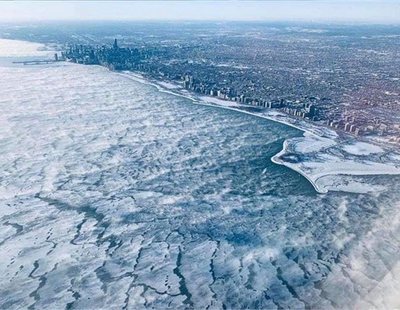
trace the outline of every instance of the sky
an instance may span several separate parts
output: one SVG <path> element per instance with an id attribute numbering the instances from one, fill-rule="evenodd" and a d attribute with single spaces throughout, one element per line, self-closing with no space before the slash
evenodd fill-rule
<path id="1" fill-rule="evenodd" d="M 272 21 L 292 21 L 325 22 L 400 24 L 400 0 L 273 0 L 258 1 L 244 0 L 206 1 L 202 0 L 160 1 L 35 1 L 20 1 L 0 1 L 0 22 L 42 21 L 51 20 L 241 20 Z"/>

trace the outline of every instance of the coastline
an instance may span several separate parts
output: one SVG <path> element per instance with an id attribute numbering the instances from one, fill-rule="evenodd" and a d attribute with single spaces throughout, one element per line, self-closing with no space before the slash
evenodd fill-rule
<path id="1" fill-rule="evenodd" d="M 258 114 L 246 111 L 239 108 L 249 108 L 253 107 L 248 105 L 238 104 L 233 101 L 224 100 L 211 97 L 205 95 L 203 96 L 197 96 L 188 92 L 185 94 L 181 92 L 182 89 L 177 87 L 175 88 L 168 88 L 158 82 L 164 83 L 162 81 L 158 81 L 153 79 L 149 79 L 142 75 L 134 72 L 124 71 L 122 72 L 117 72 L 117 74 L 144 84 L 150 85 L 156 87 L 159 91 L 186 98 L 190 100 L 195 104 L 197 104 L 205 106 L 209 106 L 236 111 L 257 117 L 280 123 L 285 125 L 313 135 L 317 134 L 313 131 L 298 125 L 291 123 L 287 121 L 278 119 L 268 115 L 262 114 Z M 276 112 L 274 114 L 285 117 L 287 116 L 282 113 L 274 111 Z M 218 100 L 225 103 L 225 104 L 215 102 Z"/>
<path id="2" fill-rule="evenodd" d="M 341 191 L 363 193 L 371 191 L 372 186 L 354 181 L 353 185 L 336 186 L 338 182 L 347 183 L 348 181 L 340 180 L 344 177 L 354 176 L 389 175 L 400 175 L 400 160 L 381 162 L 383 155 L 388 150 L 384 150 L 375 157 L 375 161 L 366 161 L 364 157 L 356 155 L 358 152 L 350 153 L 342 157 L 335 157 L 330 154 L 340 151 L 346 153 L 346 148 L 351 148 L 360 143 L 369 145 L 371 150 L 375 146 L 355 139 L 345 139 L 329 128 L 321 128 L 313 124 L 309 124 L 302 120 L 294 119 L 280 112 L 260 109 L 259 113 L 247 111 L 240 108 L 249 108 L 249 105 L 242 105 L 235 102 L 206 96 L 198 96 L 188 92 L 178 85 L 166 82 L 148 78 L 136 72 L 123 71 L 115 73 L 121 76 L 135 81 L 155 87 L 158 91 L 189 99 L 194 104 L 209 106 L 235 111 L 282 124 L 294 128 L 303 132 L 302 137 L 286 139 L 283 143 L 282 150 L 270 158 L 273 163 L 284 166 L 302 175 L 313 187 L 318 194 L 325 194 L 331 191 Z M 290 153 L 293 153 L 302 158 L 307 155 L 303 161 L 295 164 L 281 158 Z M 334 184 L 323 184 L 322 179 L 328 176 L 334 176 Z M 366 155 L 375 155 L 373 151 Z M 338 166 L 334 169 L 330 169 L 331 166 Z M 308 150 L 312 144 L 312 151 Z M 362 156 L 366 154 L 360 152 Z M 330 157 L 325 156 L 329 153 Z"/>
<path id="3" fill-rule="evenodd" d="M 325 189 L 321 189 L 318 185 L 310 176 L 305 173 L 300 169 L 296 169 L 296 167 L 291 167 L 284 163 L 280 158 L 280 156 L 284 155 L 287 151 L 288 146 L 288 142 L 286 139 L 283 143 L 283 147 L 281 151 L 271 157 L 271 161 L 276 164 L 285 166 L 295 171 L 300 174 L 309 181 L 314 188 L 317 193 L 321 194 L 325 194 L 329 191 Z"/>
<path id="4" fill-rule="evenodd" d="M 280 120 L 270 117 L 253 113 L 236 108 L 232 105 L 220 105 L 216 103 L 211 103 L 203 99 L 203 100 L 187 95 L 187 96 L 181 93 L 172 91 L 168 88 L 161 84 L 158 84 L 157 81 L 148 79 L 140 74 L 132 72 L 123 72 L 118 74 L 144 84 L 149 85 L 156 87 L 159 91 L 186 98 L 190 100 L 195 104 L 206 106 L 210 106 L 219 108 L 224 109 L 236 111 L 247 114 L 264 119 L 276 122 L 300 130 L 304 133 L 308 133 L 312 135 L 316 135 L 317 134 L 299 126 Z M 300 174 L 314 187 L 315 191 L 321 194 L 327 193 L 329 191 L 319 188 L 318 186 L 309 176 L 300 169 L 298 169 L 289 166 L 279 159 L 280 156 L 285 154 L 288 143 L 286 139 L 283 143 L 283 147 L 281 151 L 270 158 L 272 162 L 278 165 L 282 165 Z M 244 105 L 235 104 L 238 106 L 241 106 L 248 107 Z M 202 96 L 204 99 L 207 96 Z"/>

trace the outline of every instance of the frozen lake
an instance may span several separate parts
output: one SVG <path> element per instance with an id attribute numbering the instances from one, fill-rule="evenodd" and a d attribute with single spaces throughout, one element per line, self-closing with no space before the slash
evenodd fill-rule
<path id="1" fill-rule="evenodd" d="M 400 192 L 390 184 L 400 184 L 400 176 L 374 176 L 373 180 L 381 191 L 367 194 L 332 193 L 318 194 L 306 179 L 288 168 L 272 163 L 271 157 L 280 151 L 285 139 L 303 135 L 300 130 L 238 112 L 193 104 L 191 100 L 158 91 L 155 87 L 139 83 L 100 67 L 60 64 L 55 65 L 0 67 L 0 203 L 0 308 L 100 308 L 185 307 L 206 308 L 342 308 L 354 305 L 381 306 L 383 302 L 379 284 L 399 262 L 399 215 L 397 203 Z"/>

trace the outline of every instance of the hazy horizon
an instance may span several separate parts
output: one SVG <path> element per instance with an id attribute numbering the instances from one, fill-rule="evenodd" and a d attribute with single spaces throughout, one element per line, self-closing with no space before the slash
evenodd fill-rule
<path id="1" fill-rule="evenodd" d="M 392 0 L 377 1 L 373 0 L 362 1 L 358 0 L 345 1 L 341 0 L 312 0 L 306 1 L 302 0 L 278 1 L 237 1 L 119 1 L 115 2 L 105 1 L 88 1 L 76 2 L 58 1 L 54 2 L 44 1 L 12 1 L 0 2 L 0 22 L 30 22 L 53 21 L 176 21 L 254 21 L 277 22 L 319 22 L 342 23 L 400 24 L 400 3 Z"/>

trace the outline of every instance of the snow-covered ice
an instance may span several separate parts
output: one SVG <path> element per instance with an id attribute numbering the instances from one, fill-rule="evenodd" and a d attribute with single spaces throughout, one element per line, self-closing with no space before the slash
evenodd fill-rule
<path id="1" fill-rule="evenodd" d="M 47 48 L 43 44 L 24 41 L 4 39 L 0 39 L 0 57 L 20 57 L 33 56 L 31 57 L 40 56 L 53 56 L 55 52 L 51 51 L 45 49 Z"/>

